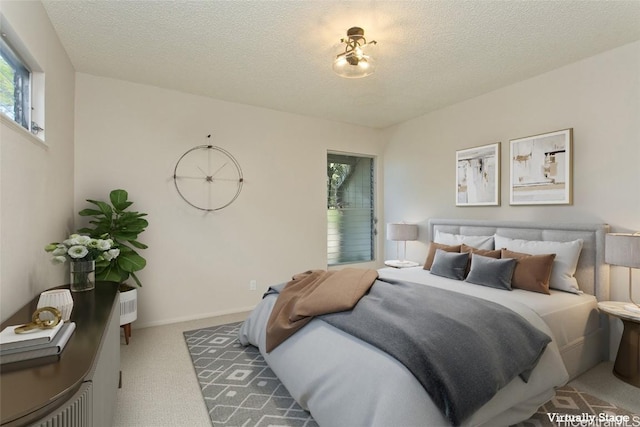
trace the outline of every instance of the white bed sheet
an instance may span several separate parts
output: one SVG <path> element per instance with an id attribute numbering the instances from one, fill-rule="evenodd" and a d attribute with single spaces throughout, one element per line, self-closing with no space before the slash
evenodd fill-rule
<path id="1" fill-rule="evenodd" d="M 240 329 L 239 338 L 244 345 L 251 344 L 259 348 L 268 364 L 300 405 L 309 410 L 320 426 L 444 426 L 448 424 L 417 380 L 399 361 L 378 349 L 316 318 L 270 353 L 265 353 L 266 324 L 276 299 L 274 294 L 262 300 Z M 554 395 L 554 387 L 565 384 L 569 377 L 556 344 L 553 340 L 548 346 L 526 385 L 518 377 L 508 384 L 472 416 L 463 422 L 463 426 L 509 426 L 527 418 L 543 403 Z M 550 329 L 535 311 L 517 301 L 507 298 L 509 292 L 463 283 L 458 292 L 481 297 L 504 305 L 517 312 L 545 333 L 552 335 Z M 407 275 L 430 275 L 430 285 L 447 288 L 451 286 L 452 280 L 433 276 L 425 271 L 382 270 L 380 276 L 410 281 Z"/>
<path id="2" fill-rule="evenodd" d="M 524 304 L 536 312 L 550 328 L 554 339 L 561 353 L 576 342 L 597 331 L 600 326 L 599 313 L 597 309 L 597 300 L 595 296 L 587 294 L 576 294 L 553 290 L 550 295 L 515 289 L 511 291 L 482 287 L 475 292 L 474 291 L 479 285 L 467 283 L 463 281 L 437 280 L 426 270 L 421 267 L 399 269 L 385 268 L 379 270 L 380 277 L 407 281 L 422 284 L 426 284 L 428 280 L 431 285 L 466 293 L 470 292 L 479 297 L 489 299 L 494 295 Z"/>

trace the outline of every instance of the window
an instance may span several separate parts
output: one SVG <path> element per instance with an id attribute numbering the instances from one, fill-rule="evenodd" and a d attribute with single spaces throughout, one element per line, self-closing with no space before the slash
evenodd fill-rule
<path id="1" fill-rule="evenodd" d="M 374 260 L 375 236 L 374 189 L 374 160 L 369 157 L 328 153 L 327 158 L 327 203 L 328 237 L 328 265 L 335 265 L 348 263 L 365 262 Z"/>
<path id="2" fill-rule="evenodd" d="M 4 39 L 0 39 L 0 111 L 26 129 L 30 130 L 30 80 L 31 74 L 29 70 Z"/>
<path id="3" fill-rule="evenodd" d="M 0 13 L 0 73 L 0 120 L 3 124 L 7 124 L 24 129 L 34 136 L 36 141 L 45 143 L 45 133 L 43 127 L 45 120 L 45 74 L 38 62 L 2 13 Z"/>

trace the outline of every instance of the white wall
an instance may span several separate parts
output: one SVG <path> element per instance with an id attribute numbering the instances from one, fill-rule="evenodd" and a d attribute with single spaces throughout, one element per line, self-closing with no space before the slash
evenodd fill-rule
<path id="1" fill-rule="evenodd" d="M 421 262 L 425 258 L 428 238 L 426 224 L 428 217 L 439 217 L 536 221 L 567 221 L 609 223 L 614 231 L 640 231 L 640 88 L 640 42 L 636 42 L 418 118 L 386 130 L 387 146 L 384 153 L 385 218 L 387 222 L 403 220 L 420 224 L 420 242 L 408 242 L 408 258 Z M 573 127 L 574 203 L 570 206 L 509 206 L 509 140 Z M 455 207 L 455 151 L 501 141 L 501 207 Z M 626 300 L 626 280 L 617 280 L 620 268 L 612 268 L 614 278 L 612 299 Z M 395 246 L 387 246 L 387 257 L 394 257 Z"/>
<path id="2" fill-rule="evenodd" d="M 50 256 L 42 250 L 47 243 L 62 239 L 73 224 L 73 164 L 74 78 L 74 70 L 53 29 L 46 13 L 40 2 L 23 2 L 1 1 L 0 10 L 45 73 L 45 118 L 46 146 L 25 130 L 13 126 L 4 119 L 0 121 L 0 316 L 3 321 L 44 289 L 67 282 L 66 269 L 49 263 Z"/>
<path id="3" fill-rule="evenodd" d="M 390 222 L 405 221 L 419 224 L 419 241 L 407 243 L 408 259 L 424 262 L 428 245 L 427 219 L 431 217 L 511 220 L 609 223 L 613 232 L 640 231 L 640 58 L 640 42 L 636 42 L 412 120 L 385 131 L 388 144 L 384 153 L 385 221 Z M 509 206 L 509 140 L 567 128 L 573 128 L 574 205 L 566 206 Z M 501 141 L 501 207 L 455 207 L 455 151 Z M 628 300 L 627 268 L 611 267 L 611 300 Z M 622 330 L 622 323 L 614 318 L 611 322 L 610 357 L 614 359 Z M 386 245 L 386 257 L 395 257 L 395 245 Z M 640 277 L 635 272 L 635 296 L 640 295 Z"/>
<path id="4" fill-rule="evenodd" d="M 328 149 L 380 156 L 383 145 L 378 131 L 242 105 L 229 103 L 183 93 L 78 73 L 76 81 L 76 173 L 75 212 L 85 207 L 84 199 L 107 199 L 110 189 L 125 188 L 135 203 L 131 208 L 148 213 L 150 226 L 139 239 L 151 247 L 141 253 L 148 260 L 147 268 L 140 273 L 143 287 L 139 294 L 139 327 L 252 308 L 269 285 L 288 280 L 293 274 L 312 268 L 326 268 L 326 154 Z M 230 206 L 218 212 L 206 214 L 187 205 L 177 194 L 172 178 L 175 163 L 187 149 L 208 143 L 225 148 L 235 156 L 242 167 L 245 183 L 239 198 Z M 248 291 L 250 280 L 257 280 L 258 291 Z"/>

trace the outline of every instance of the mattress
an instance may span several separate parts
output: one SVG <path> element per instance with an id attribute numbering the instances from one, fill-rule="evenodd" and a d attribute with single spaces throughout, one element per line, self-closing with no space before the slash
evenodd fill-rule
<path id="1" fill-rule="evenodd" d="M 560 291 L 552 290 L 550 295 L 516 289 L 509 291 L 498 289 L 482 287 L 462 281 L 455 281 L 431 275 L 429 271 L 425 270 L 421 267 L 399 269 L 385 268 L 379 270 L 379 277 L 401 280 L 422 284 L 430 283 L 430 285 L 460 292 L 469 292 L 481 298 L 490 299 L 494 296 L 505 297 L 513 301 L 524 304 L 538 314 L 550 328 L 561 355 L 570 351 L 578 343 L 598 332 L 600 328 L 600 319 L 597 307 L 597 300 L 595 296 L 587 294 L 574 294 Z M 566 365 L 573 364 L 571 360 L 563 356 Z M 566 367 L 571 372 L 582 369 L 575 369 L 571 366 Z"/>

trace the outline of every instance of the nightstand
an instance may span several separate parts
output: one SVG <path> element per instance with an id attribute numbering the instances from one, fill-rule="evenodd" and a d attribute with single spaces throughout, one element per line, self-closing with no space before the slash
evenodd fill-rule
<path id="1" fill-rule="evenodd" d="M 608 301 L 598 302 L 598 308 L 609 315 L 614 316 L 622 320 L 624 327 L 623 334 L 619 346 L 613 371 L 615 376 L 624 381 L 637 387 L 640 387 L 640 313 L 630 311 L 623 309 L 627 302 Z"/>

